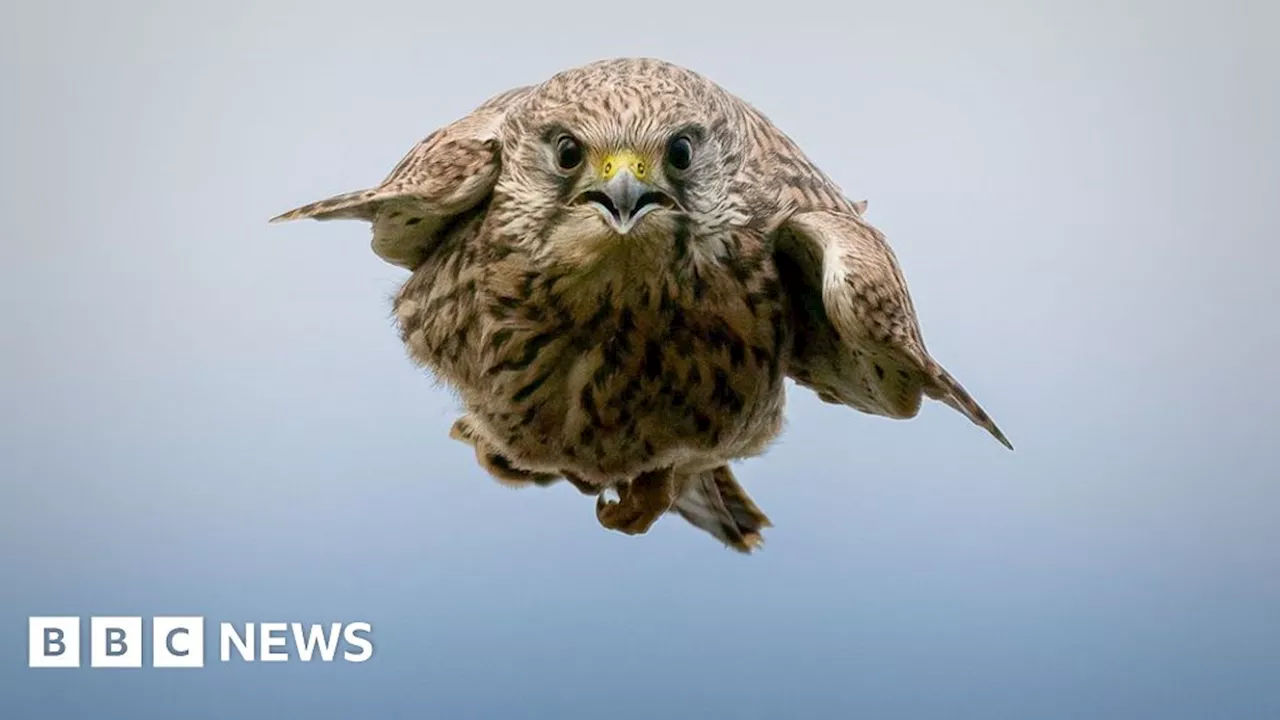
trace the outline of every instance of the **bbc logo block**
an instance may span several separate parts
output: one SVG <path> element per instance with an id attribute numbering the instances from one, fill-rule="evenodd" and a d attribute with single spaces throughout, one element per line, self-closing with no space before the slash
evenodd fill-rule
<path id="1" fill-rule="evenodd" d="M 90 640 L 91 666 L 97 668 L 138 668 L 142 666 L 142 617 L 91 617 L 90 622 Z"/>
<path id="2" fill-rule="evenodd" d="M 59 668 L 80 667 L 80 617 L 30 617 L 29 622 L 29 667 Z"/>
<path id="3" fill-rule="evenodd" d="M 153 667 L 178 668 L 197 668 L 204 666 L 204 621 L 202 617 L 154 617 L 152 627 L 152 663 Z"/>
<path id="4" fill-rule="evenodd" d="M 94 616 L 89 618 L 89 633 L 87 639 L 90 668 L 142 668 L 144 651 L 143 618 L 132 616 Z M 153 667 L 176 668 L 204 667 L 204 621 L 202 617 L 186 616 L 181 617 L 153 617 L 151 625 L 151 663 Z M 30 617 L 29 622 L 29 668 L 74 668 L 81 666 L 81 617 Z"/>

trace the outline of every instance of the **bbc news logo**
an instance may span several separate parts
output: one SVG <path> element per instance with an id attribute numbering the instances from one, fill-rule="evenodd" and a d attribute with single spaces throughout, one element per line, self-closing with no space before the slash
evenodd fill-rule
<path id="1" fill-rule="evenodd" d="M 333 662 L 337 660 L 354 663 L 366 662 L 373 656 L 372 627 L 366 622 L 317 624 L 289 623 L 246 623 L 239 625 L 222 621 L 218 626 L 218 660 L 226 664 L 235 657 L 244 662 L 285 662 L 291 660 Z M 158 668 L 202 668 L 205 662 L 205 623 L 203 617 L 193 616 L 151 617 L 150 630 L 150 666 Z M 145 642 L 142 617 L 122 616 L 89 617 L 89 663 L 92 668 L 142 668 Z M 77 616 L 29 618 L 29 668 L 79 668 L 82 660 L 81 618 Z"/>

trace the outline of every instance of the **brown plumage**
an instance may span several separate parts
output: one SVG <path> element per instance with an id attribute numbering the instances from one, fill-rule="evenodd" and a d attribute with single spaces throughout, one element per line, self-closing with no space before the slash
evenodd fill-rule
<path id="1" fill-rule="evenodd" d="M 675 512 L 740 551 L 755 548 L 768 521 L 733 478 L 728 462 L 760 454 L 781 430 L 787 375 L 829 401 L 895 419 L 915 416 L 925 395 L 947 403 L 1009 445 L 990 418 L 925 349 L 904 279 L 883 235 L 864 220 L 865 203 L 851 201 L 758 111 L 700 75 L 659 60 L 607 60 L 560 73 L 541 85 L 510 90 L 420 142 L 380 186 L 299 207 L 275 220 L 353 218 L 373 223 L 373 249 L 382 259 L 413 271 L 394 302 L 401 335 L 412 357 L 459 393 L 466 409 L 450 435 L 475 447 L 479 464 L 504 483 L 546 485 L 562 477 L 595 496 L 602 525 L 641 534 L 664 512 Z M 605 487 L 618 490 L 618 502 L 603 501 Z"/>

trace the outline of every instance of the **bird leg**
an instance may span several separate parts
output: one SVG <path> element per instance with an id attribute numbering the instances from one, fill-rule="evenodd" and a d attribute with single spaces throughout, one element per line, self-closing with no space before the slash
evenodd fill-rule
<path id="1" fill-rule="evenodd" d="M 603 486 L 597 485 L 593 485 L 577 475 L 570 472 L 564 471 L 563 474 L 564 478 L 580 492 L 587 495 L 600 496 Z"/>
<path id="2" fill-rule="evenodd" d="M 602 495 L 598 496 L 596 512 L 599 522 L 606 528 L 633 535 L 645 533 L 658 518 L 672 508 L 676 498 L 676 486 L 673 469 L 668 468 L 643 473 L 626 484 L 617 488 L 619 498 L 617 502 L 607 502 Z"/>
<path id="3" fill-rule="evenodd" d="M 491 450 L 482 443 L 477 443 L 476 448 L 476 455 L 478 463 L 493 477 L 499 482 L 510 487 L 525 487 L 531 484 L 541 487 L 547 487 L 559 481 L 562 477 L 555 474 L 527 471 L 512 466 L 506 456 Z"/>
<path id="4" fill-rule="evenodd" d="M 553 484 L 559 480 L 560 476 L 554 474 L 528 471 L 515 467 L 506 456 L 495 450 L 475 431 L 467 415 L 456 421 L 450 431 L 450 437 L 470 445 L 474 448 L 478 464 L 500 483 L 512 487 L 525 487 L 531 484 L 544 487 Z"/>

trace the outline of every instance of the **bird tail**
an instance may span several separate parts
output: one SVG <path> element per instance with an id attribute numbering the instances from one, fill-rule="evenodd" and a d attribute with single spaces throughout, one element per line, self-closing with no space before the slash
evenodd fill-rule
<path id="1" fill-rule="evenodd" d="M 739 552 L 748 553 L 763 544 L 762 530 L 772 524 L 737 481 L 727 464 L 689 477 L 672 510 L 695 526 L 706 531 Z"/>

